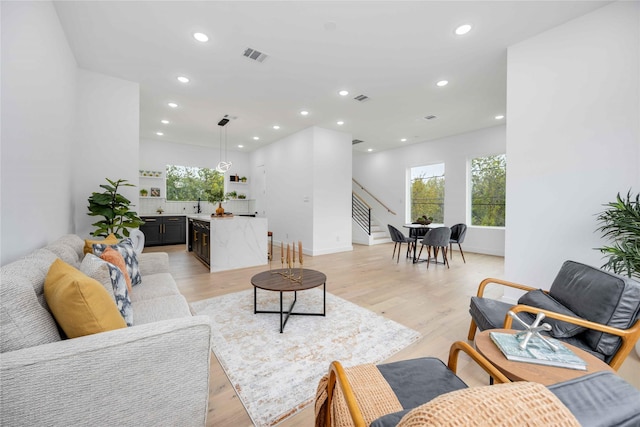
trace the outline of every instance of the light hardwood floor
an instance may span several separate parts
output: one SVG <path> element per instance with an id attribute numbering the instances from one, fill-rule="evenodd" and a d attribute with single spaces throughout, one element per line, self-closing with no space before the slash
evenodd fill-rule
<path id="1" fill-rule="evenodd" d="M 327 291 L 420 332 L 423 336 L 420 340 L 393 356 L 389 361 L 425 356 L 435 356 L 446 362 L 450 345 L 457 340 L 466 341 L 470 317 L 468 313 L 469 298 L 477 292 L 478 282 L 487 277 L 503 278 L 503 258 L 465 252 L 467 263 L 463 263 L 459 253 L 454 251 L 449 270 L 443 265 L 413 264 L 401 254 L 399 263 L 391 259 L 393 243 L 373 246 L 354 245 L 354 251 L 306 258 L 305 267 L 322 271 L 327 275 Z M 191 254 L 186 252 L 185 245 L 145 248 L 145 251 L 165 251 L 169 253 L 171 271 L 183 295 L 191 302 L 252 288 L 249 279 L 256 273 L 264 271 L 265 267 L 248 268 L 213 274 Z M 251 421 L 213 354 L 211 360 L 210 390 L 208 426 L 252 426 Z M 458 373 L 469 386 L 486 385 L 489 377 L 463 354 L 460 360 Z M 618 373 L 636 387 L 640 389 L 640 359 L 633 351 Z M 299 414 L 282 423 L 281 427 L 313 426 L 313 404 Z M 490 289 L 489 296 L 500 297 L 501 289 Z M 279 261 L 279 248 L 275 247 L 275 259 Z"/>

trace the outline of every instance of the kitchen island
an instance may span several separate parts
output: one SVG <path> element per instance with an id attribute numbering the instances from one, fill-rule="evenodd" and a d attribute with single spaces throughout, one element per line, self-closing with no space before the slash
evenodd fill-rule
<path id="1" fill-rule="evenodd" d="M 211 272 L 216 272 L 268 264 L 267 233 L 267 218 L 236 216 L 224 216 L 220 217 L 201 214 L 187 215 L 188 226 L 187 231 L 187 243 L 188 251 L 192 252 L 201 261 L 208 266 Z"/>

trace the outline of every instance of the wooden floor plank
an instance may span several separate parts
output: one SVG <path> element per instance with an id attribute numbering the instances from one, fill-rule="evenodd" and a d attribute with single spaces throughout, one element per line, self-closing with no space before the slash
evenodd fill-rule
<path id="1" fill-rule="evenodd" d="M 327 291 L 420 332 L 423 337 L 388 360 L 393 361 L 425 356 L 435 356 L 446 362 L 450 344 L 457 340 L 466 340 L 470 317 L 468 311 L 470 296 L 475 295 L 479 281 L 487 277 L 504 278 L 504 258 L 465 252 L 466 265 L 457 253 L 448 268 L 440 264 L 428 266 L 424 263 L 414 264 L 401 255 L 399 263 L 391 259 L 393 243 L 372 246 L 354 245 L 354 251 L 305 258 L 305 267 L 321 271 L 327 275 Z M 249 278 L 267 268 L 259 267 L 212 273 L 181 245 L 145 248 L 145 252 L 165 251 L 169 253 L 171 271 L 186 299 L 191 302 L 252 288 Z M 252 426 L 251 421 L 216 358 L 212 354 L 211 365 L 208 426 Z M 459 374 L 469 386 L 487 384 L 488 378 L 480 368 L 463 355 L 459 364 Z M 640 360 L 634 352 L 627 359 L 618 373 L 636 387 L 640 389 Z M 314 417 L 312 405 L 299 414 L 282 423 L 281 427 L 312 426 Z M 275 244 L 273 268 L 280 268 L 279 248 Z M 488 296 L 500 297 L 501 291 L 489 290 Z"/>

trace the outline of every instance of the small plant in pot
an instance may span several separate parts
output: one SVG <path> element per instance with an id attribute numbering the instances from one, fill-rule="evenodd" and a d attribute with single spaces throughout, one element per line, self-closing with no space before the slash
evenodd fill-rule
<path id="1" fill-rule="evenodd" d="M 98 237 L 106 237 L 110 234 L 114 234 L 119 239 L 130 236 L 129 229 L 136 229 L 145 222 L 138 216 L 136 212 L 131 210 L 132 202 L 118 192 L 119 187 L 136 187 L 122 179 L 115 181 L 106 178 L 108 184 L 102 184 L 99 186 L 105 190 L 103 193 L 93 192 L 88 199 L 89 204 L 88 208 L 90 216 L 102 216 L 104 219 L 91 225 L 97 228 L 89 234 Z"/>
<path id="2" fill-rule="evenodd" d="M 238 194 L 238 199 L 246 199 L 246 195 L 242 193 Z"/>
<path id="3" fill-rule="evenodd" d="M 148 195 L 148 190 L 146 189 L 141 189 L 140 192 L 140 196 L 145 197 L 149 196 Z"/>
<path id="4" fill-rule="evenodd" d="M 218 208 L 216 208 L 215 213 L 216 216 L 220 216 L 224 215 L 224 209 L 221 204 L 227 200 L 227 197 L 221 188 L 220 190 L 212 190 L 206 192 L 208 202 L 213 203 L 213 204 L 218 203 Z"/>
<path id="5" fill-rule="evenodd" d="M 630 190 L 624 198 L 618 193 L 615 201 L 604 205 L 608 207 L 596 217 L 600 225 L 597 230 L 602 232 L 604 237 L 608 239 L 610 244 L 597 249 L 608 259 L 602 267 L 613 271 L 617 273 L 640 279 L 640 194 L 633 197 Z"/>

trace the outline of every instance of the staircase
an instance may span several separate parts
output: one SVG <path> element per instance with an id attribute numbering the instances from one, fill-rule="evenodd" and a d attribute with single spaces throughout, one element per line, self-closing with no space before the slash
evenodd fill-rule
<path id="1" fill-rule="evenodd" d="M 371 214 L 371 207 L 361 198 L 352 192 L 352 221 L 353 225 L 352 242 L 365 245 L 373 245 L 391 242 L 387 227 L 380 225 Z"/>
<path id="2" fill-rule="evenodd" d="M 390 238 L 387 227 L 383 227 L 378 224 L 375 220 L 372 220 L 371 228 L 370 241 L 369 245 L 375 245 L 384 243 L 388 243 L 392 241 Z"/>

